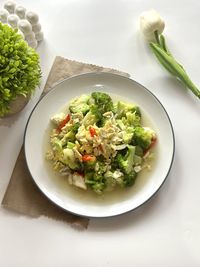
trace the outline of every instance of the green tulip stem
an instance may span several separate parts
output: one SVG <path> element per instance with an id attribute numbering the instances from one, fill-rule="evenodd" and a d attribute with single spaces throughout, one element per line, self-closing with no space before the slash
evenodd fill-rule
<path id="1" fill-rule="evenodd" d="M 163 35 L 159 35 L 157 31 L 156 30 L 155 35 L 156 43 L 152 42 L 150 42 L 150 46 L 153 52 L 159 61 L 168 72 L 169 72 L 178 79 L 181 80 L 184 85 L 193 92 L 193 94 L 200 98 L 200 92 L 196 85 L 193 83 L 189 77 L 181 64 L 179 64 L 171 54 L 168 49 L 166 45 L 165 39 Z"/>
<path id="2" fill-rule="evenodd" d="M 156 30 L 154 33 L 155 39 L 158 45 L 160 45 L 160 39 L 158 31 Z"/>

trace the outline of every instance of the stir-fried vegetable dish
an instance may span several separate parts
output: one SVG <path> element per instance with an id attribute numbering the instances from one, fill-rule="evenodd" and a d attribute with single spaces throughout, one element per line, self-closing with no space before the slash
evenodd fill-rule
<path id="1" fill-rule="evenodd" d="M 110 191 L 118 187 L 126 188 L 133 185 L 138 175 L 147 165 L 146 163 L 151 154 L 151 149 L 154 145 L 156 141 L 156 133 L 151 128 L 142 126 L 142 115 L 140 109 L 137 105 L 126 103 L 121 101 L 113 102 L 111 97 L 107 94 L 102 92 L 94 92 L 89 95 L 82 95 L 71 100 L 66 111 L 55 115 L 51 119 L 54 126 L 50 136 L 50 149 L 45 156 L 53 163 L 53 169 L 68 179 L 68 183 L 84 190 L 90 189 L 101 195 L 105 191 Z"/>

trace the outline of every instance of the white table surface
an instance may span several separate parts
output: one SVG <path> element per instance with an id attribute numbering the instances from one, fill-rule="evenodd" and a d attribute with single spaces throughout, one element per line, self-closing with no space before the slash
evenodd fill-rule
<path id="1" fill-rule="evenodd" d="M 42 217 L 38 219 L 34 219 L 10 212 L 0 207 L 0 266 L 72 266 L 76 267 L 81 266 L 95 267 L 111 266 L 115 267 L 130 266 L 144 267 L 149 266 L 175 267 L 200 266 L 200 211 L 199 207 L 200 199 L 200 144 L 199 140 L 200 132 L 200 105 L 199 101 L 166 73 L 157 62 L 138 32 L 138 17 L 142 11 L 152 8 L 157 9 L 163 16 L 166 22 L 165 35 L 171 50 L 182 63 L 195 83 L 200 85 L 199 66 L 200 50 L 199 46 L 200 42 L 199 28 L 200 24 L 200 2 L 196 0 L 170 0 L 166 1 L 154 0 L 61 0 L 51 1 L 39 0 L 29 1 L 22 0 L 18 2 L 30 10 L 36 11 L 39 15 L 45 37 L 38 50 L 41 56 L 41 63 L 43 74 L 42 89 L 44 85 L 55 56 L 59 55 L 71 59 L 118 69 L 129 73 L 133 79 L 141 83 L 154 93 L 164 105 L 173 123 L 176 140 L 176 150 L 174 164 L 166 182 L 157 195 L 146 204 L 137 210 L 122 216 L 108 219 L 91 219 L 88 229 L 84 231 L 77 231 L 67 224 Z M 4 125 L 0 125 L 0 200 L 2 199 L 9 181 L 17 156 L 21 147 L 25 125 L 28 117 L 39 97 L 41 89 L 21 113 L 11 118 L 4 120 Z M 4 1 L 0 1 L 1 7 Z"/>

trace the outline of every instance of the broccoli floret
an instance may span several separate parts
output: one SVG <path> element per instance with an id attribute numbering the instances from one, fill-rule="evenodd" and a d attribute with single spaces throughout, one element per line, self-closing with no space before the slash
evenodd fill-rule
<path id="1" fill-rule="evenodd" d="M 120 157 L 125 158 L 125 156 L 127 153 L 127 148 L 124 149 L 119 151 L 115 157 L 113 158 L 111 158 L 111 171 L 113 172 L 117 169 L 119 169 L 119 159 Z"/>
<path id="2" fill-rule="evenodd" d="M 108 190 L 112 190 L 116 185 L 118 185 L 122 186 L 123 184 L 124 174 L 121 170 L 117 169 L 111 171 L 111 170 L 106 172 L 104 175 L 104 176 L 106 179 L 106 185 Z"/>
<path id="3" fill-rule="evenodd" d="M 134 165 L 135 150 L 135 146 L 129 145 L 128 144 L 128 149 L 125 155 L 125 156 L 119 153 L 117 154 L 116 159 L 117 162 L 119 167 L 125 174 L 129 174 L 133 171 Z"/>
<path id="4" fill-rule="evenodd" d="M 66 134 L 65 135 L 62 140 L 64 146 L 64 144 L 67 144 L 65 143 L 69 141 L 74 142 L 75 140 L 75 133 L 72 131 L 70 131 Z"/>
<path id="5" fill-rule="evenodd" d="M 123 184 L 121 184 L 125 187 L 129 187 L 133 185 L 136 179 L 137 175 L 138 174 L 134 171 L 131 171 L 131 173 L 125 175 L 123 180 Z"/>
<path id="6" fill-rule="evenodd" d="M 96 120 L 97 121 L 98 121 L 103 117 L 99 110 L 98 111 L 98 106 L 94 105 L 96 104 L 91 104 L 90 109 L 91 114 L 94 116 L 95 116 Z"/>
<path id="7" fill-rule="evenodd" d="M 85 184 L 86 184 L 95 192 L 99 194 L 101 194 L 105 188 L 106 186 L 105 182 L 105 178 L 101 175 L 97 174 L 96 173 L 91 171 L 91 172 L 86 173 L 85 176 Z"/>
<path id="8" fill-rule="evenodd" d="M 121 118 L 126 116 L 127 112 L 130 112 L 136 114 L 137 116 L 141 117 L 141 113 L 139 107 L 135 105 L 122 102 L 123 101 L 118 101 L 115 108 L 117 114 L 117 118 Z"/>
<path id="9" fill-rule="evenodd" d="M 76 122 L 76 124 L 75 122 L 71 128 L 71 131 L 75 133 L 76 134 L 77 133 L 79 128 L 81 125 L 80 123 Z"/>
<path id="10" fill-rule="evenodd" d="M 70 129 L 70 131 L 65 134 L 61 141 L 62 141 L 62 144 L 63 146 L 66 145 L 67 142 L 73 142 L 71 143 L 75 142 L 75 138 L 76 140 L 75 136 L 78 131 L 78 130 L 80 126 L 80 122 L 79 124 L 78 122 L 74 124 Z"/>
<path id="11" fill-rule="evenodd" d="M 105 188 L 106 186 L 106 181 L 104 175 L 104 174 L 106 170 L 105 165 L 102 163 L 104 162 L 96 162 L 94 166 L 93 164 L 93 170 L 92 168 L 87 170 L 86 168 L 85 173 L 85 183 L 95 192 L 99 194 L 101 194 Z"/>
<path id="12" fill-rule="evenodd" d="M 95 167 L 96 172 L 101 175 L 106 172 L 106 167 L 104 162 L 98 161 L 97 160 Z"/>
<path id="13" fill-rule="evenodd" d="M 125 124 L 124 123 L 121 119 L 116 119 L 117 124 L 118 126 L 121 130 L 125 130 L 126 128 Z"/>
<path id="14" fill-rule="evenodd" d="M 72 149 L 75 147 L 75 143 L 69 142 L 67 142 L 67 148 Z"/>
<path id="15" fill-rule="evenodd" d="M 102 174 L 100 173 L 95 172 L 93 178 L 95 181 L 102 181 Z"/>
<path id="16" fill-rule="evenodd" d="M 99 161 L 97 159 L 95 160 L 87 161 L 83 163 L 85 168 L 85 174 L 86 174 L 88 179 L 96 180 L 100 180 L 105 172 L 106 172 L 106 168 L 104 163 Z"/>
<path id="17" fill-rule="evenodd" d="M 126 115 L 126 119 L 127 125 L 134 126 L 140 126 L 141 120 L 141 116 L 139 116 L 136 112 L 136 111 L 134 112 L 127 112 Z"/>
<path id="18" fill-rule="evenodd" d="M 62 143 L 60 139 L 56 137 L 54 137 L 51 142 L 52 143 L 52 147 L 54 151 L 58 152 L 62 152 Z"/>
<path id="19" fill-rule="evenodd" d="M 93 179 L 94 171 L 90 170 L 89 171 L 85 170 L 84 174 L 85 180 L 86 183 L 90 184 L 90 181 L 94 180 Z"/>
<path id="20" fill-rule="evenodd" d="M 86 171 L 90 170 L 94 170 L 95 169 L 96 161 L 97 160 L 89 160 L 84 162 L 83 163 L 84 168 Z"/>
<path id="21" fill-rule="evenodd" d="M 127 127 L 133 127 L 140 126 L 141 124 L 141 114 L 139 108 L 136 106 L 124 103 L 119 101 L 116 106 L 117 122 L 119 127 L 123 130 L 125 129 L 125 131 Z"/>
<path id="22" fill-rule="evenodd" d="M 97 182 L 91 185 L 92 190 L 98 194 L 102 194 L 103 190 L 104 190 L 106 185 L 105 184 L 104 182 Z"/>
<path id="23" fill-rule="evenodd" d="M 111 98 L 108 94 L 100 92 L 93 92 L 91 95 L 91 96 L 94 100 L 95 105 L 99 107 L 102 111 L 104 113 L 108 111 L 112 111 L 113 109 L 113 102 Z"/>
<path id="24" fill-rule="evenodd" d="M 96 115 L 91 112 L 93 111 L 89 111 L 85 116 L 82 121 L 82 124 L 86 127 L 90 125 L 95 125 L 93 124 L 97 123 L 98 119 Z"/>
<path id="25" fill-rule="evenodd" d="M 120 128 L 133 127 L 140 126 L 141 124 L 141 118 L 140 116 L 135 113 L 137 112 L 129 112 L 131 111 L 127 112 L 124 116 L 119 119 L 117 119 L 118 124 Z"/>
<path id="26" fill-rule="evenodd" d="M 109 187 L 111 183 L 111 187 L 115 186 L 117 184 L 122 187 L 128 187 L 133 185 L 137 176 L 137 173 L 134 171 L 135 157 L 137 157 L 134 153 L 134 148 L 131 147 L 129 151 L 124 155 L 120 153 L 117 156 L 114 163 L 114 167 L 112 172 L 110 171 L 105 174 L 108 179 L 107 184 L 108 182 L 108 187 Z M 121 171 L 116 171 L 117 167 L 121 169 Z M 127 156 L 128 155 L 128 157 L 129 158 L 125 159 Z M 117 175 L 119 177 L 116 177 L 116 173 Z M 128 153 L 129 153 L 130 153 L 129 156 Z M 130 159 L 130 163 L 129 161 Z"/>
<path id="27" fill-rule="evenodd" d="M 79 169 L 79 165 L 76 160 L 73 150 L 68 148 L 65 148 L 63 151 L 63 153 L 62 162 L 67 165 L 70 169 L 75 170 Z"/>
<path id="28" fill-rule="evenodd" d="M 111 171 L 107 171 L 104 175 L 104 176 L 106 179 L 106 186 L 109 191 L 113 189 L 116 185 L 117 181 L 117 179 L 115 179 L 114 174 L 115 173 Z"/>
<path id="29" fill-rule="evenodd" d="M 124 143 L 129 144 L 132 140 L 134 133 L 134 128 L 132 127 L 126 127 L 122 132 L 122 136 Z"/>
<path id="30" fill-rule="evenodd" d="M 136 147 L 135 154 L 140 157 L 142 157 L 144 152 L 143 151 L 143 150 L 140 146 L 136 145 Z"/>
<path id="31" fill-rule="evenodd" d="M 81 95 L 80 97 L 74 98 L 74 99 L 70 101 L 69 108 L 70 112 L 73 113 L 78 113 L 83 112 L 81 113 L 86 114 L 89 110 L 90 108 L 88 102 L 90 98 L 90 96 L 88 95 Z"/>
<path id="32" fill-rule="evenodd" d="M 132 142 L 134 145 L 138 145 L 139 146 L 144 150 L 148 149 L 150 145 L 155 137 L 155 132 L 149 128 L 145 127 L 135 127 L 134 132 L 134 134 Z"/>
<path id="33" fill-rule="evenodd" d="M 97 120 L 97 125 L 100 127 L 102 127 L 105 122 L 105 118 L 103 116 L 104 113 L 109 111 L 113 111 L 113 103 L 111 98 L 108 94 L 100 92 L 93 92 L 91 95 L 91 101 L 90 110 L 95 116 Z"/>

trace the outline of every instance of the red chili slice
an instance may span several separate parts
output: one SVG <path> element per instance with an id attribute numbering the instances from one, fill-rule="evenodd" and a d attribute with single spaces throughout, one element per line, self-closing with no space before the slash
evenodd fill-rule
<path id="1" fill-rule="evenodd" d="M 97 135 L 95 128 L 91 127 L 89 129 L 91 137 L 95 137 L 93 136 Z"/>
<path id="2" fill-rule="evenodd" d="M 69 113 L 61 122 L 57 128 L 57 131 L 60 132 L 61 132 L 62 128 L 68 123 L 66 122 L 69 122 L 71 118 Z"/>
<path id="3" fill-rule="evenodd" d="M 93 161 L 97 158 L 95 156 L 89 155 L 85 154 L 87 155 L 83 155 L 82 157 L 82 161 L 85 162 L 89 161 Z"/>

